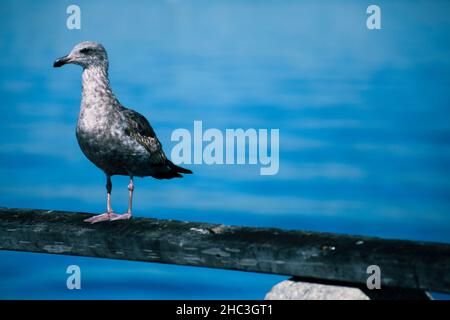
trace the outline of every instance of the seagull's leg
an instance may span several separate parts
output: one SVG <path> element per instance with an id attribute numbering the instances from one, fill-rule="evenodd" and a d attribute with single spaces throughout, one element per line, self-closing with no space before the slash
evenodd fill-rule
<path id="1" fill-rule="evenodd" d="M 133 178 L 131 175 L 129 185 L 128 184 L 129 193 L 129 197 L 128 210 L 127 212 L 130 216 L 131 218 L 132 212 L 132 201 L 134 189 L 134 185 Z"/>
<path id="2" fill-rule="evenodd" d="M 132 216 L 132 201 L 133 193 L 134 189 L 133 176 L 130 176 L 130 181 L 128 186 L 129 194 L 128 210 L 127 213 L 119 215 L 115 214 L 112 216 L 110 220 L 112 221 L 117 220 L 123 220 L 130 219 Z"/>
<path id="3" fill-rule="evenodd" d="M 107 193 L 107 212 L 99 215 L 94 216 L 90 218 L 83 220 L 86 222 L 95 223 L 105 221 L 109 221 L 112 217 L 116 215 L 115 213 L 114 215 L 111 205 L 111 193 L 112 187 L 111 176 L 107 174 L 107 181 L 106 185 Z"/>

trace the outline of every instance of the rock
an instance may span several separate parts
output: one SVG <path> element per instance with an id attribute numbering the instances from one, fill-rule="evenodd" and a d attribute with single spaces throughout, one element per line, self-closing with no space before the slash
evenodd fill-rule
<path id="1" fill-rule="evenodd" d="M 303 282 L 292 280 L 286 280 L 277 284 L 266 294 L 265 299 L 268 300 L 371 300 L 364 292 L 357 288 L 333 285 L 328 285 L 313 283 Z"/>

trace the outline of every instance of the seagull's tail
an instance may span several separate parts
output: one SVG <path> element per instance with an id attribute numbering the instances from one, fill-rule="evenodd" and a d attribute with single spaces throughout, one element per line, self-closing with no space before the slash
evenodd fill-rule
<path id="1" fill-rule="evenodd" d="M 169 162 L 169 167 L 173 170 L 174 170 L 178 173 L 188 174 L 192 174 L 193 172 L 191 170 L 178 166 L 174 164 L 170 161 Z"/>
<path id="2" fill-rule="evenodd" d="M 164 170 L 162 170 L 152 175 L 154 178 L 161 179 L 170 179 L 178 177 L 178 178 L 183 177 L 180 173 L 186 174 L 190 174 L 194 173 L 191 170 L 183 168 L 172 163 L 171 161 L 167 160 L 167 163 Z"/>

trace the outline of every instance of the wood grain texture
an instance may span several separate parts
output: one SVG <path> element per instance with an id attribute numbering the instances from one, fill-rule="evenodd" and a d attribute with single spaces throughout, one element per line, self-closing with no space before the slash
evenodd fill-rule
<path id="1" fill-rule="evenodd" d="M 374 264 L 380 266 L 382 286 L 445 292 L 450 292 L 450 245 L 437 243 L 390 240 L 359 236 L 262 228 L 219 225 L 215 224 L 143 218 L 134 218 L 129 221 L 116 221 L 91 225 L 82 221 L 92 214 L 70 212 L 0 208 L 0 249 L 22 251 L 153 262 L 218 268 L 295 276 L 311 280 L 326 280 L 358 285 L 365 284 L 368 277 L 366 270 L 368 266 Z"/>

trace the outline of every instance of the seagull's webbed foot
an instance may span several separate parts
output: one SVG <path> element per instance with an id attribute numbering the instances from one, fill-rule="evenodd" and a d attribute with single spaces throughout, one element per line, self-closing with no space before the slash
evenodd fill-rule
<path id="1" fill-rule="evenodd" d="M 131 218 L 132 217 L 132 213 L 130 212 L 126 212 L 128 213 L 120 214 L 113 214 L 113 216 L 111 216 L 110 221 L 123 220 L 127 220 Z"/>
<path id="2" fill-rule="evenodd" d="M 84 220 L 84 222 L 87 222 L 92 224 L 95 223 L 106 221 L 110 221 L 113 216 L 113 215 L 117 215 L 111 212 L 107 212 L 99 215 L 96 215 L 87 219 Z"/>

